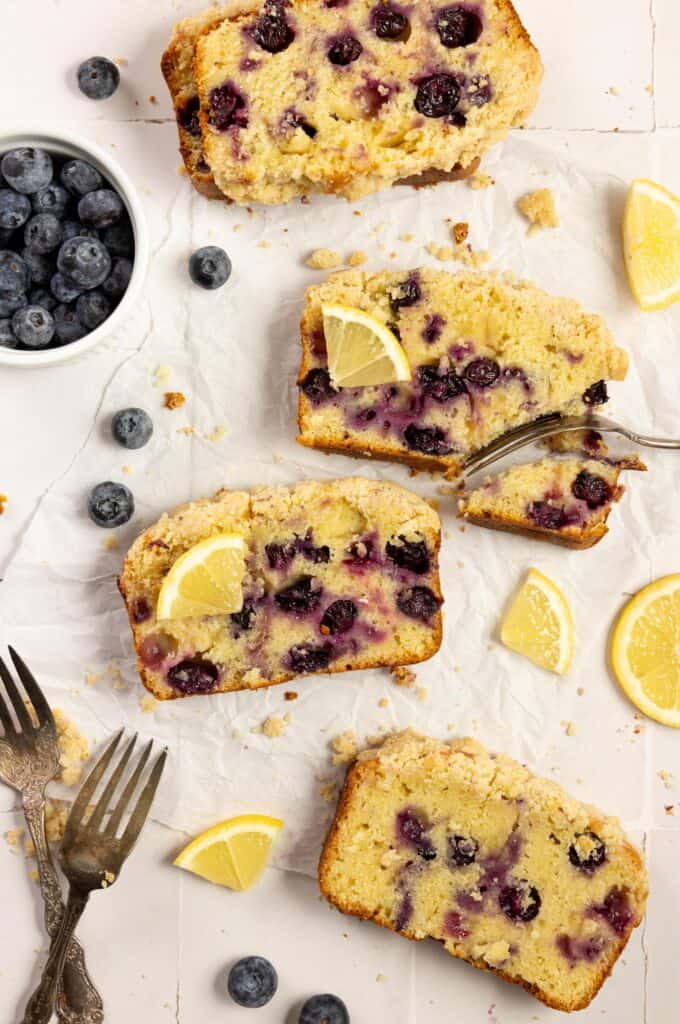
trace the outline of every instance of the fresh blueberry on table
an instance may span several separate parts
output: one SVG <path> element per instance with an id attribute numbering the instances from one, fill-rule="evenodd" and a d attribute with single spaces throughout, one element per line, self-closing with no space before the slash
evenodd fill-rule
<path id="1" fill-rule="evenodd" d="M 120 220 L 124 210 L 123 204 L 118 194 L 111 189 L 99 189 L 88 193 L 80 199 L 77 209 L 80 220 L 86 225 L 99 229 L 103 229 L 112 226 Z"/>
<path id="2" fill-rule="evenodd" d="M 39 213 L 30 218 L 26 224 L 24 231 L 24 240 L 26 248 L 38 253 L 43 254 L 50 252 L 58 247 L 62 240 L 63 234 L 61 222 L 53 213 Z"/>
<path id="3" fill-rule="evenodd" d="M 123 484 L 107 481 L 94 486 L 88 498 L 88 513 L 92 521 L 98 526 L 105 528 L 113 528 L 128 523 L 134 512 L 134 498 L 129 489 Z"/>
<path id="4" fill-rule="evenodd" d="M 113 417 L 111 427 L 113 436 L 124 448 L 137 450 L 147 444 L 153 433 L 153 423 L 148 414 L 142 409 L 134 407 L 118 411 Z"/>
<path id="5" fill-rule="evenodd" d="M 321 994 L 313 996 L 304 1003 L 299 1016 L 299 1024 L 349 1024 L 350 1018 L 347 1008 L 343 1001 L 333 994 Z"/>
<path id="6" fill-rule="evenodd" d="M 107 296 L 99 290 L 95 289 L 80 295 L 76 301 L 76 313 L 79 320 L 88 330 L 93 330 L 106 320 L 110 314 L 112 307 L 111 303 Z"/>
<path id="7" fill-rule="evenodd" d="M 77 76 L 79 88 L 86 97 L 93 100 L 100 100 L 110 98 L 116 91 L 120 82 L 120 74 L 116 65 L 109 59 L 100 56 L 90 58 L 79 65 Z"/>
<path id="8" fill-rule="evenodd" d="M 60 303 L 70 303 L 76 300 L 83 290 L 76 286 L 69 278 L 58 272 L 52 276 L 50 283 L 50 289 L 55 299 Z"/>
<path id="9" fill-rule="evenodd" d="M 240 960 L 231 968 L 228 978 L 228 991 L 232 999 L 240 1006 L 247 1008 L 260 1008 L 270 1002 L 276 992 L 278 985 L 278 978 L 276 970 L 268 960 L 260 956 L 249 956 Z"/>
<path id="10" fill-rule="evenodd" d="M 81 236 L 75 236 L 62 244 L 58 256 L 57 262 L 58 270 L 76 285 L 84 289 L 94 288 L 102 284 L 109 274 L 111 269 L 111 258 L 101 240 L 88 238 Z"/>
<path id="11" fill-rule="evenodd" d="M 22 226 L 27 221 L 31 211 L 31 202 L 28 197 L 8 188 L 2 188 L 0 192 L 0 227 L 12 231 Z"/>
<path id="12" fill-rule="evenodd" d="M 104 179 L 97 169 L 85 161 L 77 159 L 73 159 L 64 164 L 60 173 L 60 180 L 62 184 L 70 193 L 81 197 L 92 191 L 101 189 L 104 183 Z"/>
<path id="13" fill-rule="evenodd" d="M 29 147 L 23 147 L 5 153 L 0 164 L 7 185 L 18 193 L 27 194 L 32 194 L 39 191 L 51 182 L 53 174 L 53 166 L 52 159 L 48 153 L 41 149 Z"/>
<path id="14" fill-rule="evenodd" d="M 42 307 L 32 305 L 28 305 L 14 313 L 12 320 L 12 330 L 18 342 L 31 349 L 41 349 L 46 347 L 52 339 L 55 332 L 55 323 L 52 314 Z"/>
<path id="15" fill-rule="evenodd" d="M 195 251 L 190 258 L 189 269 L 192 281 L 204 288 L 212 290 L 223 286 L 230 276 L 232 267 L 229 257 L 222 248 L 215 246 L 206 246 Z"/>

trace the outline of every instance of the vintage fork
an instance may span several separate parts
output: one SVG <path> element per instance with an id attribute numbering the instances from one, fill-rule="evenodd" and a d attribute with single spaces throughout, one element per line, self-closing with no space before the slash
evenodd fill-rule
<path id="1" fill-rule="evenodd" d="M 5 696 L 0 685 L 0 722 L 3 734 L 0 738 L 0 780 L 13 788 L 20 794 L 28 830 L 36 852 L 40 884 L 45 910 L 46 929 L 51 937 L 57 932 L 63 911 L 62 893 L 45 835 L 44 818 L 46 784 L 54 778 L 60 765 L 55 724 L 49 705 L 32 674 L 14 649 L 9 647 L 11 658 L 33 711 L 32 715 L 4 661 L 0 657 L 0 676 L 4 684 Z M 101 998 L 88 974 L 83 949 L 75 939 L 68 946 L 61 987 L 57 997 L 57 1015 L 64 1024 L 100 1024 L 103 1020 L 103 1006 Z M 21 728 L 16 728 L 10 712 L 10 705 Z"/>
<path id="2" fill-rule="evenodd" d="M 132 809 L 129 820 L 120 837 L 116 835 L 150 757 L 153 741 L 147 744 L 115 805 L 112 801 L 130 760 L 137 737 L 133 736 L 125 748 L 89 818 L 87 812 L 98 785 L 111 762 L 123 733 L 121 729 L 114 737 L 88 776 L 71 809 L 66 825 L 60 853 L 61 865 L 70 885 L 68 898 L 58 931 L 52 941 L 41 981 L 28 1003 L 22 1024 L 48 1024 L 52 1014 L 56 988 L 64 966 L 66 951 L 92 891 L 106 888 L 115 882 L 126 859 L 135 845 L 149 812 L 165 765 L 167 750 L 163 750 L 154 763 L 146 783 Z M 109 816 L 105 825 L 101 827 L 107 812 Z"/>
<path id="3" fill-rule="evenodd" d="M 617 433 L 637 445 L 668 450 L 680 450 L 680 439 L 661 438 L 640 434 L 605 417 L 594 415 L 587 415 L 579 417 L 562 417 L 558 414 L 552 414 L 508 432 L 478 452 L 467 461 L 462 474 L 468 476 L 487 468 L 517 450 L 553 435 L 585 429 L 597 431 L 601 433 Z"/>

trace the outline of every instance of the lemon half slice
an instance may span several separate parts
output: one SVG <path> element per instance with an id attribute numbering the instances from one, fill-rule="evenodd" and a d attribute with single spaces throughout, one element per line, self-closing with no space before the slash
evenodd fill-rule
<path id="1" fill-rule="evenodd" d="M 406 354 L 393 332 L 384 324 L 370 314 L 360 309 L 338 304 L 323 304 L 322 309 L 329 372 L 335 387 L 354 387 L 371 386 L 411 380 L 411 370 Z"/>
<path id="2" fill-rule="evenodd" d="M 179 619 L 197 616 L 229 614 L 240 610 L 243 604 L 242 583 L 245 571 L 245 545 L 242 537 L 232 533 L 222 533 L 199 542 L 178 558 L 163 581 L 157 603 L 157 618 L 162 619 Z"/>
<path id="3" fill-rule="evenodd" d="M 636 302 L 645 311 L 665 308 L 680 299 L 680 198 L 661 186 L 647 179 L 637 179 L 631 184 L 626 203 L 623 224 L 623 245 L 625 262 L 631 289 Z"/>
<path id="4" fill-rule="evenodd" d="M 680 573 L 661 578 L 643 589 L 625 606 L 616 624 L 612 640 L 611 661 L 617 680 L 631 701 L 646 715 L 662 723 L 680 729 Z"/>
<path id="5" fill-rule="evenodd" d="M 502 623 L 501 640 L 506 647 L 523 655 L 540 667 L 561 675 L 567 671 L 573 655 L 573 623 L 569 605 L 558 587 L 549 579 L 535 569 L 531 569 L 515 597 Z"/>
<path id="6" fill-rule="evenodd" d="M 222 886 L 239 891 L 247 890 L 257 881 L 267 863 L 272 846 L 284 823 L 278 819 L 256 814 L 249 814 L 232 818 L 217 825 L 203 833 L 185 847 L 175 860 L 174 865 Z"/>

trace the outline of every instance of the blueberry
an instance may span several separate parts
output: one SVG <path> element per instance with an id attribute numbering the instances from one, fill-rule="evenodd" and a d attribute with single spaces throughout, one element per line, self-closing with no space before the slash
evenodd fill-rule
<path id="1" fill-rule="evenodd" d="M 33 349 L 40 349 L 48 346 L 55 333 L 55 325 L 53 316 L 50 312 L 40 306 L 28 305 L 14 313 L 12 320 L 12 329 L 17 340 L 27 347 Z"/>
<path id="2" fill-rule="evenodd" d="M 189 262 L 189 270 L 191 278 L 194 283 L 211 290 L 219 288 L 225 284 L 231 273 L 231 262 L 225 251 L 221 248 L 216 246 L 206 246 L 195 251 L 191 256 Z"/>
<path id="3" fill-rule="evenodd" d="M 0 227 L 12 231 L 24 224 L 30 215 L 31 205 L 30 199 L 25 195 L 18 193 L 11 189 L 0 189 Z"/>
<path id="4" fill-rule="evenodd" d="M 31 201 L 34 213 L 53 213 L 57 218 L 62 218 L 70 201 L 70 196 L 67 190 L 61 185 L 53 181 L 33 195 Z"/>
<path id="5" fill-rule="evenodd" d="M 527 880 L 522 879 L 501 888 L 498 897 L 499 906 L 505 915 L 513 922 L 528 922 L 536 918 L 540 910 L 541 904 L 541 897 L 536 887 L 530 885 Z"/>
<path id="6" fill-rule="evenodd" d="M 322 586 L 314 577 L 306 575 L 301 577 L 277 593 L 274 598 L 277 607 L 286 612 L 306 612 L 313 611 L 318 605 L 322 596 Z"/>
<path id="7" fill-rule="evenodd" d="M 127 523 L 134 513 L 135 508 L 133 495 L 125 485 L 118 483 L 107 481 L 95 486 L 90 493 L 88 500 L 88 513 L 91 520 L 98 526 L 105 528 L 113 528 Z"/>
<path id="8" fill-rule="evenodd" d="M 428 344 L 433 344 L 441 335 L 446 322 L 440 314 L 435 313 L 427 317 L 426 323 L 423 329 L 422 334 L 424 341 Z"/>
<path id="9" fill-rule="evenodd" d="M 426 819 L 412 808 L 407 808 L 397 814 L 396 823 L 396 830 L 397 838 L 402 842 L 412 847 L 422 859 L 428 861 L 436 859 L 436 850 L 428 834 L 430 826 Z"/>
<path id="10" fill-rule="evenodd" d="M 26 294 L 22 292 L 20 293 L 0 293 L 0 317 L 4 318 L 13 316 L 19 310 L 27 306 L 28 302 Z"/>
<path id="11" fill-rule="evenodd" d="M 585 404 L 593 406 L 607 403 L 609 399 L 605 380 L 600 380 L 587 388 L 583 394 L 582 399 Z"/>
<path id="12" fill-rule="evenodd" d="M 410 34 L 410 24 L 405 14 L 388 4 L 381 4 L 373 9 L 372 16 L 372 23 L 375 33 L 380 39 L 391 40 L 406 40 Z"/>
<path id="13" fill-rule="evenodd" d="M 398 543 L 388 542 L 385 549 L 387 558 L 401 568 L 421 576 L 430 570 L 430 558 L 425 540 L 415 541 L 409 541 L 401 534 Z"/>
<path id="14" fill-rule="evenodd" d="M 36 193 L 49 184 L 52 180 L 53 170 L 52 159 L 48 153 L 38 148 L 25 147 L 7 152 L 2 158 L 1 167 L 6 183 L 17 192 L 28 194 Z"/>
<path id="15" fill-rule="evenodd" d="M 441 603 L 429 587 L 416 586 L 399 591 L 396 598 L 397 606 L 402 613 L 411 618 L 427 623 L 437 612 Z"/>
<path id="16" fill-rule="evenodd" d="M 350 599 L 340 599 L 328 606 L 324 613 L 320 624 L 321 632 L 330 635 L 343 634 L 351 630 L 358 613 L 357 605 Z"/>
<path id="17" fill-rule="evenodd" d="M 29 270 L 25 262 L 17 253 L 10 250 L 1 250 L 0 255 L 0 295 L 5 294 L 14 295 L 26 291 L 30 282 Z"/>
<path id="18" fill-rule="evenodd" d="M 330 644 L 317 645 L 301 643 L 291 647 L 288 653 L 288 662 L 292 670 L 297 674 L 305 674 L 323 671 L 329 665 L 333 652 Z"/>
<path id="19" fill-rule="evenodd" d="M 528 510 L 528 516 L 540 528 L 552 530 L 558 530 L 567 525 L 568 518 L 563 508 L 551 505 L 548 501 L 535 501 L 530 503 Z"/>
<path id="20" fill-rule="evenodd" d="M 238 631 L 246 632 L 250 630 L 256 615 L 256 611 L 253 605 L 245 601 L 241 610 L 230 615 L 230 619 L 234 624 Z"/>
<path id="21" fill-rule="evenodd" d="M 209 96 L 210 114 L 209 119 L 211 124 L 219 131 L 224 131 L 232 127 L 245 128 L 248 124 L 247 104 L 245 98 L 238 88 L 230 81 L 212 89 Z"/>
<path id="22" fill-rule="evenodd" d="M 363 50 L 362 45 L 358 39 L 350 34 L 344 34 L 334 39 L 331 43 L 327 52 L 328 60 L 333 64 L 337 66 L 346 66 L 358 59 Z"/>
<path id="23" fill-rule="evenodd" d="M 261 48 L 272 54 L 281 52 L 288 48 L 296 35 L 287 22 L 282 2 L 275 0 L 266 0 L 264 12 L 255 22 L 252 30 L 252 34 L 255 41 Z"/>
<path id="24" fill-rule="evenodd" d="M 30 278 L 30 282 L 34 285 L 43 285 L 48 283 L 53 273 L 53 260 L 46 255 L 33 249 L 26 248 L 22 250 L 21 256 L 28 268 Z"/>
<path id="25" fill-rule="evenodd" d="M 603 918 L 615 934 L 621 938 L 625 936 L 634 920 L 634 916 L 626 890 L 614 886 L 609 890 L 602 904 L 592 906 L 591 915 Z"/>
<path id="26" fill-rule="evenodd" d="M 87 226 L 76 220 L 69 219 L 62 221 L 63 242 L 77 236 L 95 238 L 99 238 L 100 234 L 95 228 Z M 107 244 L 107 249 L 110 248 Z"/>
<path id="27" fill-rule="evenodd" d="M 133 600 L 131 607 L 131 617 L 135 623 L 139 624 L 144 622 L 151 618 L 152 611 L 148 601 L 143 597 L 138 597 Z"/>
<path id="28" fill-rule="evenodd" d="M 77 159 L 73 159 L 64 164 L 60 172 L 60 181 L 70 193 L 81 197 L 92 191 L 101 189 L 104 183 L 103 177 L 97 169 L 87 162 Z"/>
<path id="29" fill-rule="evenodd" d="M 198 96 L 191 96 L 177 111 L 177 120 L 183 129 L 196 138 L 200 138 L 200 121 L 199 117 L 200 105 L 200 101 Z"/>
<path id="30" fill-rule="evenodd" d="M 460 835 L 448 836 L 447 845 L 447 862 L 451 865 L 457 867 L 462 867 L 467 866 L 475 862 L 477 854 L 479 850 L 479 843 L 473 838 Z"/>
<path id="31" fill-rule="evenodd" d="M 79 296 L 76 302 L 76 313 L 79 320 L 88 330 L 93 330 L 105 321 L 110 314 L 112 308 L 110 300 L 101 290 L 91 290 Z"/>
<path id="32" fill-rule="evenodd" d="M 306 1001 L 301 1009 L 298 1024 L 349 1024 L 350 1019 L 348 1011 L 344 1002 L 336 996 L 331 994 L 322 994 L 313 996 Z"/>
<path id="33" fill-rule="evenodd" d="M 612 490 L 609 484 L 602 476 L 583 470 L 578 475 L 573 482 L 571 489 L 575 497 L 586 502 L 589 509 L 594 510 L 606 504 L 612 498 Z"/>
<path id="34" fill-rule="evenodd" d="M 89 192 L 79 200 L 77 208 L 78 216 L 83 224 L 100 229 L 110 227 L 119 221 L 124 211 L 124 206 L 120 197 L 114 190 L 105 188 Z"/>
<path id="35" fill-rule="evenodd" d="M 11 348 L 16 348 L 17 342 L 13 332 L 10 319 L 2 318 L 0 321 L 0 347 Z"/>
<path id="36" fill-rule="evenodd" d="M 421 80 L 418 86 L 414 104 L 417 111 L 427 117 L 432 118 L 440 118 L 454 113 L 460 98 L 460 88 L 456 79 L 453 75 L 441 72 L 427 77 Z"/>
<path id="37" fill-rule="evenodd" d="M 452 450 L 444 431 L 438 427 L 418 427 L 414 424 L 410 424 L 404 432 L 404 438 L 407 445 L 410 449 L 426 455 L 439 456 L 449 454 Z"/>
<path id="38" fill-rule="evenodd" d="M 464 47 L 470 45 L 478 40 L 482 32 L 483 28 L 481 20 L 477 14 L 461 5 L 455 5 L 439 11 L 436 17 L 435 24 L 442 45 L 448 48 Z"/>
<path id="39" fill-rule="evenodd" d="M 99 100 L 110 98 L 116 91 L 120 82 L 120 74 L 116 64 L 104 57 L 93 57 L 80 64 L 77 75 L 79 89 L 88 99 Z"/>
<path id="40" fill-rule="evenodd" d="M 423 392 L 439 403 L 443 404 L 467 392 L 465 382 L 453 368 L 440 372 L 436 366 L 422 366 L 417 369 L 417 379 Z"/>
<path id="41" fill-rule="evenodd" d="M 126 215 L 118 223 L 110 227 L 106 228 L 101 236 L 102 241 L 113 256 L 117 256 L 132 257 L 134 250 L 134 237 L 131 224 Z"/>
<path id="42" fill-rule="evenodd" d="M 197 657 L 198 658 L 187 659 L 171 667 L 167 674 L 167 681 L 173 688 L 186 695 L 198 694 L 211 692 L 214 688 L 219 676 L 219 670 L 215 664 L 207 660 Z"/>
<path id="43" fill-rule="evenodd" d="M 480 358 L 473 361 L 467 365 L 464 371 L 464 377 L 467 382 L 478 388 L 483 389 L 490 387 L 497 381 L 500 376 L 501 372 L 499 364 L 495 361 L 488 358 Z"/>
<path id="44" fill-rule="evenodd" d="M 33 305 L 37 305 L 46 309 L 50 312 L 54 311 L 57 305 L 57 301 L 51 293 L 46 289 L 42 287 L 36 287 L 28 294 L 28 301 Z"/>
<path id="45" fill-rule="evenodd" d="M 75 301 L 81 293 L 82 289 L 77 287 L 69 278 L 60 273 L 55 273 L 50 280 L 50 289 L 56 300 L 60 303 L 69 303 Z"/>
<path id="46" fill-rule="evenodd" d="M 49 253 L 61 244 L 63 231 L 60 220 L 52 213 L 39 213 L 30 218 L 24 229 L 24 240 L 27 248 L 41 254 Z"/>
<path id="47" fill-rule="evenodd" d="M 55 335 L 60 344 L 65 344 L 74 342 L 85 336 L 88 332 L 87 328 L 79 321 L 75 309 L 67 304 L 62 303 L 55 308 L 53 312 L 55 323 Z"/>
<path id="48" fill-rule="evenodd" d="M 240 1006 L 248 1008 L 259 1008 L 265 1006 L 275 995 L 278 985 L 278 978 L 276 970 L 268 960 L 259 956 L 250 956 L 240 960 L 231 968 L 228 978 L 228 991 L 232 999 Z"/>
<path id="49" fill-rule="evenodd" d="M 127 289 L 132 273 L 132 264 L 129 259 L 122 257 L 117 257 L 113 259 L 110 273 L 101 286 L 104 292 L 111 298 L 115 300 L 120 299 Z"/>
<path id="50" fill-rule="evenodd" d="M 318 367 L 310 370 L 300 384 L 300 389 L 315 406 L 331 400 L 337 396 L 338 392 L 332 385 L 330 375 L 327 369 Z"/>
<path id="51" fill-rule="evenodd" d="M 397 311 L 401 308 L 414 306 L 421 298 L 421 290 L 418 282 L 416 278 L 411 276 L 399 285 L 399 293 L 391 298 L 391 305 L 393 310 Z"/>
<path id="52" fill-rule="evenodd" d="M 57 262 L 58 270 L 83 289 L 98 287 L 109 275 L 111 268 L 111 259 L 101 240 L 77 236 L 63 243 L 59 251 Z"/>
<path id="53" fill-rule="evenodd" d="M 153 433 L 153 423 L 148 414 L 142 409 L 133 407 L 121 410 L 114 415 L 111 426 L 112 434 L 115 440 L 125 448 L 135 450 L 141 448 L 147 444 Z"/>
<path id="54" fill-rule="evenodd" d="M 0 249 L 4 249 L 9 245 L 11 240 L 14 233 L 13 229 L 11 229 L 0 227 Z"/>
<path id="55" fill-rule="evenodd" d="M 606 861 L 606 847 L 603 841 L 592 831 L 576 834 L 576 841 L 569 846 L 568 857 L 572 865 L 587 873 L 592 873 Z"/>

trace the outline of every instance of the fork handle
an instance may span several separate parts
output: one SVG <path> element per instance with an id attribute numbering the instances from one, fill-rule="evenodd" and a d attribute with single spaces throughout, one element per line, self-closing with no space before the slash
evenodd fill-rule
<path id="1" fill-rule="evenodd" d="M 53 1013 L 57 987 L 62 974 L 68 948 L 80 919 L 89 899 L 89 893 L 75 888 L 71 886 L 59 927 L 52 940 L 47 961 L 45 965 L 40 983 L 28 1002 L 22 1024 L 49 1024 Z"/>
<path id="2" fill-rule="evenodd" d="M 56 998 L 56 1013 L 62 1024 L 102 1024 L 104 1017 L 102 1000 L 88 973 L 83 948 L 74 937 L 68 946 L 62 975 L 58 984 Z M 45 797 L 43 792 L 25 794 L 23 802 L 24 814 L 30 836 L 35 848 L 41 889 L 45 910 L 45 923 L 50 938 L 54 937 L 59 927 L 64 908 L 62 893 L 45 835 L 44 824 Z"/>

